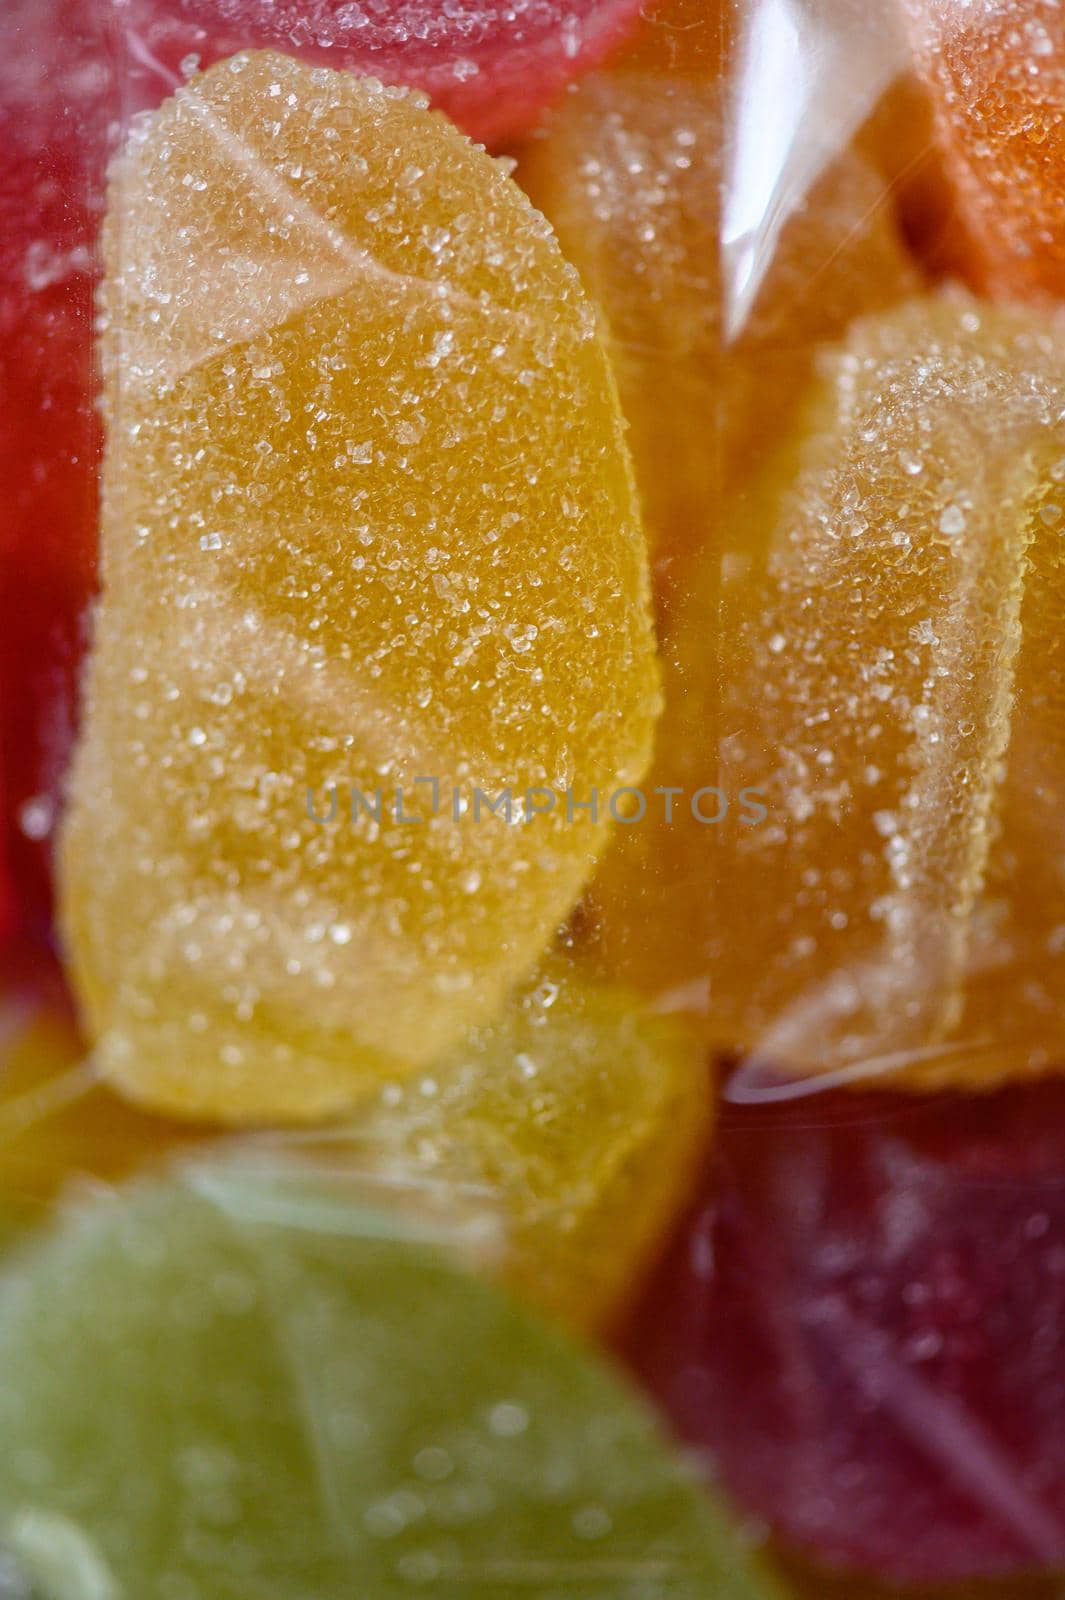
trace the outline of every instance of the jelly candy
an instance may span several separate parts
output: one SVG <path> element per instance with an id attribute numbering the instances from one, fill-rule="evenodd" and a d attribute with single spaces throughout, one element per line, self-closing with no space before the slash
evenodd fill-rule
<path id="1" fill-rule="evenodd" d="M 638 0 L 543 0 L 518 8 L 492 0 L 459 5 L 383 0 L 358 6 L 288 0 L 130 0 L 116 9 L 94 0 L 6 0 L 0 18 L 0 485 L 6 506 L 0 560 L 0 702 L 10 788 L 4 816 L 12 833 L 21 904 L 40 923 L 47 917 L 50 842 L 73 729 L 76 675 L 83 649 L 83 615 L 94 585 L 99 444 L 92 348 L 95 237 L 103 209 L 104 170 L 114 127 L 140 110 L 153 108 L 186 76 L 190 63 L 213 61 L 248 45 L 268 43 L 428 90 L 466 129 L 482 138 L 514 132 L 574 75 L 599 59 L 626 32 Z"/>
<path id="2" fill-rule="evenodd" d="M 664 582 L 683 588 L 682 553 L 712 543 L 723 491 L 752 468 L 773 432 L 780 428 L 809 374 L 816 341 L 837 336 L 856 312 L 892 302 L 918 285 L 883 202 L 883 184 L 857 155 L 846 154 L 822 177 L 785 228 L 775 261 L 744 331 L 727 351 L 723 334 L 721 261 L 722 85 L 717 79 L 671 81 L 623 67 L 588 80 L 522 150 L 518 176 L 551 222 L 604 314 L 624 404 L 651 543 Z"/>
<path id="3" fill-rule="evenodd" d="M 556 229 L 564 250 L 579 269 L 604 318 L 627 419 L 652 552 L 657 558 L 701 527 L 717 476 L 711 400 L 720 382 L 720 277 L 717 258 L 719 158 L 721 131 L 720 92 L 714 84 L 677 85 L 665 96 L 654 77 L 620 72 L 595 76 L 564 103 L 543 135 L 531 140 L 521 152 L 518 177 Z"/>
<path id="4" fill-rule="evenodd" d="M 968 222 L 975 275 L 993 292 L 1014 295 L 1065 295 L 1065 16 L 1057 0 L 984 0 L 978 7 L 955 0 L 904 0 L 912 21 L 916 59 L 935 95 L 939 133 L 963 215 Z"/>
<path id="5" fill-rule="evenodd" d="M 0 947 L 5 943 L 11 931 L 14 920 L 14 903 L 9 869 L 8 854 L 2 832 L 0 830 Z M 0 767 L 0 814 L 1 816 L 5 792 L 2 767 Z"/>
<path id="6" fill-rule="evenodd" d="M 934 104 L 926 85 L 913 71 L 901 72 L 874 107 L 855 138 L 856 149 L 875 168 L 892 197 L 903 237 L 928 280 L 935 282 L 966 280 L 971 267 L 972 245 L 958 209 L 957 200 L 935 132 Z"/>
<path id="7" fill-rule="evenodd" d="M 71 1184 L 111 1182 L 160 1163 L 170 1152 L 207 1138 L 207 1131 L 149 1116 L 120 1100 L 99 1083 L 61 994 L 50 981 L 31 991 L 5 993 L 0 1014 L 3 1065 L 0 1077 L 0 1209 L 7 1221 L 33 1223 Z"/>
<path id="8" fill-rule="evenodd" d="M 63 855 L 67 941 L 102 1072 L 134 1096 L 174 1111 L 236 1119 L 307 1117 L 342 1110 L 376 1081 L 437 1057 L 529 970 L 577 895 L 607 832 L 615 790 L 638 782 L 647 761 L 658 696 L 644 548 L 615 392 L 591 312 L 546 226 L 501 167 L 407 93 L 265 54 L 225 62 L 177 93 L 140 132 L 115 172 L 107 240 L 103 586 Z"/>
<path id="9" fill-rule="evenodd" d="M 660 89 L 669 94 L 671 85 L 678 77 L 691 78 L 709 77 L 721 71 L 734 29 L 729 0 L 645 0 L 636 29 L 619 54 L 622 65 L 662 74 Z"/>
<path id="10" fill-rule="evenodd" d="M 555 963 L 492 1024 L 480 1030 L 428 1076 L 386 1089 L 380 1102 L 345 1133 L 361 1162 L 375 1161 L 400 1181 L 448 1183 L 491 1199 L 508 1233 L 502 1269 L 514 1289 L 575 1326 L 601 1325 L 614 1318 L 640 1281 L 641 1270 L 687 1193 L 709 1123 L 709 1075 L 693 1037 L 670 1019 L 655 1017 L 622 996 L 581 985 L 561 963 Z"/>
<path id="11" fill-rule="evenodd" d="M 1057 1000 L 1065 887 L 1058 871 L 1056 788 L 1060 520 L 1065 452 L 1065 342 L 1060 325 L 947 294 L 858 322 L 842 349 L 825 360 L 821 390 L 723 539 L 722 562 L 708 562 L 674 634 L 676 697 L 667 713 L 653 784 L 683 787 L 673 824 L 630 830 L 599 880 L 600 954 L 607 971 L 622 972 L 703 1012 L 720 1045 L 749 1051 L 769 1067 L 856 1078 L 888 1073 L 913 1086 L 978 1085 L 1045 1066 L 1065 1042 Z M 703 785 L 714 786 L 695 821 L 688 798 Z"/>
<path id="12" fill-rule="evenodd" d="M 1065 1087 L 1049 1080 L 980 1097 L 823 1096 L 813 1117 L 805 1104 L 724 1107 L 702 1196 L 678 1231 L 625 1336 L 628 1356 L 682 1434 L 747 1510 L 821 1564 L 927 1584 L 1058 1567 L 1065 1563 L 1065 1192 Z"/>
<path id="13" fill-rule="evenodd" d="M 791 1600 L 900 1600 L 900 1589 L 895 1585 L 857 1578 L 852 1574 L 830 1574 L 811 1563 L 789 1560 L 778 1574 Z M 996 1582 L 981 1581 L 947 1588 L 937 1585 L 915 1587 L 907 1584 L 903 1592 L 906 1600 L 1060 1600 L 1060 1579 L 1050 1576 L 1021 1579 L 1014 1577 Z"/>
<path id="14" fill-rule="evenodd" d="M 21 913 L 42 922 L 47 909 L 46 858 L 60 776 L 70 744 L 84 609 L 92 587 L 96 541 L 96 474 L 100 427 L 92 402 L 93 239 L 102 211 L 102 178 L 116 91 L 103 31 L 103 8 L 86 0 L 6 0 L 0 11 L 0 492 L 4 509 L 0 535 L 0 760 L 5 775 L 3 817 Z"/>
<path id="15" fill-rule="evenodd" d="M 190 61 L 203 67 L 241 50 L 272 47 L 303 59 L 423 90 L 457 123 L 478 140 L 496 141 L 521 131 L 575 77 L 600 61 L 626 39 L 641 0 L 539 0 L 515 5 L 512 0 L 363 0 L 354 6 L 346 0 L 176 0 L 127 0 L 120 27 L 129 60 L 126 72 L 128 90 L 138 105 L 153 105 L 181 82 Z"/>
<path id="16" fill-rule="evenodd" d="M 769 1600 L 772 1593 L 722 1518 L 663 1446 L 644 1408 L 596 1361 L 434 1253 L 388 1233 L 388 1221 L 351 1202 L 344 1191 L 283 1171 L 243 1173 L 237 1164 L 193 1168 L 182 1181 L 141 1187 L 78 1213 L 11 1272 L 0 1294 L 0 1532 L 13 1558 L 56 1593 L 83 1593 L 233 1595 L 404 1598 L 421 1586 L 441 1600 L 481 1593 L 502 1600 L 580 1593 L 592 1600 L 623 1600 L 637 1589 L 648 1600 Z"/>
<path id="17" fill-rule="evenodd" d="M 264 0 L 131 0 L 116 10 L 95 0 L 6 0 L 0 18 L 0 486 L 6 503 L 0 560 L 0 704 L 9 789 L 6 810 L 23 909 L 40 923 L 48 913 L 49 848 L 74 721 L 75 681 L 83 650 L 83 615 L 94 585 L 99 447 L 92 346 L 95 241 L 103 206 L 104 171 L 115 125 L 141 110 L 154 108 L 186 75 L 191 61 L 210 62 L 250 44 L 269 43 L 427 89 L 470 133 L 491 138 L 515 131 L 575 74 L 594 63 L 626 33 L 638 0 L 544 0 L 519 9 L 490 0 L 458 6 L 393 0 L 359 6 Z"/>

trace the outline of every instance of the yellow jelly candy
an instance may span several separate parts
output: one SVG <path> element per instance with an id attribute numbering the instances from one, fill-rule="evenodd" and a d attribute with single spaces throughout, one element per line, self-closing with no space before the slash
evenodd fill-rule
<path id="1" fill-rule="evenodd" d="M 857 324 L 843 348 L 825 359 L 822 383 L 798 429 L 725 539 L 723 561 L 709 563 L 675 631 L 678 680 L 688 687 L 667 709 L 654 783 L 683 785 L 673 824 L 635 830 L 615 848 L 599 882 L 601 961 L 702 1014 L 718 1045 L 752 1051 L 769 1067 L 863 1082 L 884 1077 L 916 1087 L 978 1086 L 1065 1060 L 1064 872 L 1058 795 L 1064 757 L 1061 528 L 1065 525 L 1065 342 L 1062 326 L 1018 311 L 994 310 L 959 294 L 921 300 Z M 687 799 L 700 784 L 716 786 L 700 803 L 697 822 Z"/>
<path id="2" fill-rule="evenodd" d="M 609 815 L 576 808 L 639 779 L 647 761 L 658 696 L 642 535 L 615 391 L 590 308 L 547 227 L 502 168 L 414 95 L 265 53 L 236 57 L 188 83 L 138 130 L 112 173 L 105 241 L 103 587 L 61 858 L 67 945 L 101 1071 L 133 1097 L 178 1112 L 236 1120 L 311 1117 L 347 1108 L 373 1083 L 428 1061 L 500 1005 L 570 908 L 605 840 Z"/>
<path id="3" fill-rule="evenodd" d="M 661 581 L 678 590 L 686 582 L 684 554 L 713 541 L 722 495 L 757 466 L 772 435 L 783 427 L 807 381 L 818 341 L 838 336 L 856 313 L 889 304 L 918 287 L 917 275 L 902 249 L 882 179 L 857 155 L 848 151 L 824 173 L 785 225 L 755 304 L 737 332 L 726 340 L 720 248 L 724 82 L 716 78 L 679 80 L 624 67 L 589 78 L 522 152 L 519 178 L 551 221 L 604 315 L 625 409 L 651 546 Z"/>
<path id="4" fill-rule="evenodd" d="M 416 1190 L 436 1184 L 478 1197 L 498 1218 L 505 1233 L 501 1269 L 510 1285 L 551 1313 L 579 1327 L 601 1326 L 620 1311 L 687 1190 L 709 1131 L 710 1075 L 695 1037 L 673 1019 L 657 1017 L 622 994 L 585 985 L 564 965 L 555 962 L 496 1019 L 424 1076 L 385 1089 L 378 1104 L 343 1134 L 360 1166 L 372 1163 Z"/>

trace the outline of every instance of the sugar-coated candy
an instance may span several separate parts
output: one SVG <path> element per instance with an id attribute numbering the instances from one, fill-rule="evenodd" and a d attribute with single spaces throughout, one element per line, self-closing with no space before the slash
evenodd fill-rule
<path id="1" fill-rule="evenodd" d="M 380 1100 L 348 1130 L 353 1164 L 376 1164 L 399 1183 L 448 1185 L 484 1197 L 505 1232 L 500 1271 L 515 1290 L 575 1327 L 596 1327 L 613 1320 L 635 1290 L 664 1229 L 687 1197 L 709 1128 L 710 1077 L 699 1044 L 674 1020 L 655 1016 L 622 994 L 581 984 L 565 964 L 556 961 L 492 1023 L 480 1030 L 428 1074 L 384 1090 Z"/>
<path id="2" fill-rule="evenodd" d="M 523 130 L 566 85 L 623 43 L 635 20 L 641 0 L 423 0 L 250 0 L 126 0 L 118 36 L 125 55 L 128 91 L 136 105 L 155 104 L 187 74 L 189 61 L 204 67 L 241 50 L 270 47 L 324 65 L 425 91 L 459 125 L 479 140 L 497 141 Z"/>
<path id="3" fill-rule="evenodd" d="M 0 1218 L 14 1225 L 36 1223 L 57 1198 L 72 1188 L 114 1181 L 159 1165 L 176 1150 L 205 1140 L 215 1131 L 144 1114 L 110 1092 L 99 1082 L 58 985 L 50 976 L 33 984 L 6 989 L 0 1002 L 0 1042 L 3 1046 L 0 1079 Z"/>
<path id="4" fill-rule="evenodd" d="M 360 1596 L 401 1600 L 422 1589 L 440 1600 L 547 1600 L 578 1593 L 592 1600 L 643 1600 L 769 1600 L 773 1593 L 721 1515 L 664 1446 L 644 1406 L 593 1358 L 354 1201 L 346 1190 L 276 1166 L 271 1170 L 201 1163 L 173 1182 L 142 1186 L 70 1214 L 61 1229 L 17 1261 L 0 1287 L 0 1539 L 12 1559 L 50 1594 L 223 1597 L 268 1594 L 279 1600 Z"/>
<path id="5" fill-rule="evenodd" d="M 702 1012 L 720 1047 L 750 1051 L 751 1093 L 757 1092 L 758 1066 L 859 1079 L 885 1074 L 910 1086 L 983 1085 L 1065 1059 L 1065 1016 L 1059 1003 L 1065 897 L 1055 797 L 1065 741 L 1060 723 L 1060 527 L 1065 511 L 1065 344 L 1060 324 L 947 293 L 860 321 L 839 351 L 826 356 L 820 389 L 724 536 L 721 562 L 707 562 L 673 634 L 675 681 L 685 687 L 668 708 L 651 784 L 679 786 L 674 824 L 630 830 L 606 864 L 597 890 L 604 965 Z M 700 802 L 697 821 L 688 800 L 703 785 L 714 787 Z"/>
<path id="6" fill-rule="evenodd" d="M 614 791 L 640 781 L 658 702 L 645 553 L 615 391 L 591 310 L 547 227 L 503 169 L 409 93 L 269 54 L 227 61 L 183 88 L 141 129 L 114 172 L 105 242 L 105 401 L 109 433 L 103 481 L 103 585 L 62 857 L 68 949 L 101 1071 L 135 1097 L 178 1112 L 239 1119 L 308 1117 L 342 1110 L 377 1081 L 429 1061 L 500 1004 L 507 988 L 529 970 L 576 898 L 607 833 Z"/>
<path id="7" fill-rule="evenodd" d="M 102 7 L 89 0 L 6 0 L 0 11 L 0 499 L 0 765 L 5 777 L 1 820 L 23 920 L 42 922 L 47 914 L 47 861 L 60 777 L 70 747 L 83 612 L 92 589 L 96 542 L 96 471 L 99 455 L 99 420 L 93 408 L 93 238 L 100 219 L 109 122 L 117 115 L 117 91 Z"/>
<path id="8" fill-rule="evenodd" d="M 6 706 L 0 726 L 10 784 L 3 809 L 23 914 L 40 925 L 48 916 L 51 842 L 73 730 L 76 677 L 84 645 L 83 616 L 94 586 L 100 434 L 92 346 L 97 231 L 103 207 L 105 165 L 119 125 L 144 109 L 154 109 L 198 64 L 205 65 L 245 47 L 266 44 L 426 90 L 469 132 L 487 138 L 514 132 L 567 83 L 626 36 L 638 0 L 540 0 L 518 7 L 496 0 L 370 0 L 355 6 L 322 0 L 128 0 L 117 8 L 92 0 L 6 0 L 0 20 L 0 485 L 6 507 L 0 547 L 0 701 Z"/>
<path id="9" fill-rule="evenodd" d="M 817 342 L 840 334 L 854 314 L 893 302 L 917 287 L 917 275 L 905 255 L 879 179 L 858 155 L 846 152 L 821 177 L 786 226 L 757 302 L 738 339 L 725 348 L 720 250 L 724 81 L 711 76 L 692 80 L 630 69 L 624 65 L 591 78 L 571 95 L 521 153 L 518 176 L 550 220 L 603 314 L 618 375 L 653 553 L 666 586 L 684 588 L 686 552 L 713 545 L 723 494 L 752 469 L 802 393 Z"/>
<path id="10" fill-rule="evenodd" d="M 624 1337 L 627 1357 L 712 1475 L 784 1542 L 827 1567 L 928 1585 L 1013 1574 L 1009 1591 L 978 1590 L 1010 1600 L 1029 1595 L 1020 1575 L 1065 1565 L 1065 1161 L 1065 1088 L 1049 1079 L 983 1096 L 825 1095 L 815 1104 L 724 1106 L 702 1194 L 677 1232 Z M 850 1577 L 837 1592 L 848 1600 L 865 1593 Z M 836 1588 L 813 1584 L 810 1594 L 836 1596 Z"/>
<path id="11" fill-rule="evenodd" d="M 969 233 L 973 274 L 990 291 L 1008 295 L 1065 295 L 1065 14 L 1058 0 L 982 0 L 978 5 L 962 0 L 903 0 L 911 21 L 916 60 L 935 96 L 939 134 Z"/>

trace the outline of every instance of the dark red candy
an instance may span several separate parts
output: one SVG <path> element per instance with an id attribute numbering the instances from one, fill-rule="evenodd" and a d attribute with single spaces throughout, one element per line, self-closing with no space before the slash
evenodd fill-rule
<path id="1" fill-rule="evenodd" d="M 786 1103 L 725 1106 L 713 1163 L 696 1204 L 680 1226 L 624 1337 L 625 1354 L 679 1431 L 737 1500 L 786 1543 L 827 1567 L 929 1584 L 1065 1566 L 1065 1083 L 1050 1081 L 981 1098 L 824 1095 Z"/>

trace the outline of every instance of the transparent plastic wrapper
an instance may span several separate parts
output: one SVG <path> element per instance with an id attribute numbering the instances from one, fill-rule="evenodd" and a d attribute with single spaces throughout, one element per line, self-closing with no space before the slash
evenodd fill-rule
<path id="1" fill-rule="evenodd" d="M 1053 1595 L 1065 1565 L 1064 852 L 1061 847 L 1065 345 L 1060 218 L 1065 30 L 1050 0 L 447 0 L 10 0 L 0 19 L 0 799 L 0 1050 L 0 1594 L 345 1594 L 691 1600 Z"/>

